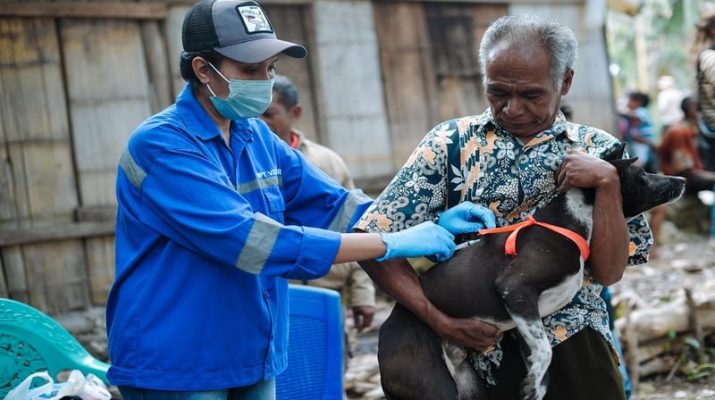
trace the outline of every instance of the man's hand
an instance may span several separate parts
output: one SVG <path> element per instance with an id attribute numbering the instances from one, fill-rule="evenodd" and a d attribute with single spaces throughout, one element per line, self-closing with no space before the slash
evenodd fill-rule
<path id="1" fill-rule="evenodd" d="M 611 285 L 621 279 L 628 259 L 629 251 L 629 234 L 623 214 L 619 175 L 615 167 L 608 162 L 587 154 L 582 149 L 573 149 L 565 158 L 557 174 L 558 191 L 564 192 L 573 187 L 588 187 L 596 189 L 596 196 L 593 209 L 593 229 L 590 242 L 591 256 L 589 261 L 591 274 L 596 281 L 603 285 Z"/>
<path id="2" fill-rule="evenodd" d="M 352 309 L 354 325 L 358 332 L 360 332 L 369 327 L 372 323 L 375 312 L 375 307 L 371 306 L 353 306 Z"/>
<path id="3" fill-rule="evenodd" d="M 438 225 L 446 229 L 454 235 L 471 233 L 475 233 L 484 228 L 494 228 L 496 225 L 496 219 L 494 213 L 489 209 L 481 205 L 475 204 L 469 201 L 465 201 L 443 212 L 439 216 Z"/>
<path id="4" fill-rule="evenodd" d="M 481 320 L 474 318 L 450 318 L 443 314 L 444 317 L 432 324 L 432 328 L 443 338 L 451 342 L 462 345 L 480 352 L 490 349 L 501 335 L 500 331 L 494 326 Z"/>
<path id="5" fill-rule="evenodd" d="M 615 190 L 619 190 L 619 179 L 617 171 L 615 167 L 606 161 L 594 156 L 587 154 L 583 149 L 572 149 L 564 159 L 556 174 L 557 178 L 557 183 L 559 192 L 565 192 L 574 187 L 591 188 L 595 188 L 610 187 Z"/>

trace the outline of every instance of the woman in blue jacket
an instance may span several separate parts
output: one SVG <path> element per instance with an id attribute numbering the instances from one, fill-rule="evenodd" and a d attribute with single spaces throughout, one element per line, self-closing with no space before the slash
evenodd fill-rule
<path id="1" fill-rule="evenodd" d="M 188 82 L 174 104 L 143 122 L 132 135 L 120 161 L 117 179 L 116 278 L 107 303 L 107 321 L 111 367 L 107 377 L 120 388 L 124 399 L 273 399 L 275 395 L 274 377 L 287 367 L 287 279 L 312 279 L 325 275 L 332 264 L 350 261 L 431 255 L 444 260 L 454 251 L 453 235 L 495 224 L 489 210 L 472 204 L 445 212 L 438 223 L 414 221 L 412 229 L 388 234 L 347 233 L 372 201 L 359 191 L 347 191 L 310 164 L 273 134 L 258 117 L 270 105 L 275 65 L 279 55 L 301 58 L 307 53 L 304 47 L 277 39 L 263 9 L 254 1 L 208 0 L 196 3 L 186 15 L 183 26 L 182 77 Z"/>

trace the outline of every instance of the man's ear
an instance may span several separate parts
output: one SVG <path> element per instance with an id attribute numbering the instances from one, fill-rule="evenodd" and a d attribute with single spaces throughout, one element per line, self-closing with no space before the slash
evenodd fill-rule
<path id="1" fill-rule="evenodd" d="M 204 58 L 200 57 L 194 57 L 191 62 L 192 68 L 195 75 L 199 81 L 203 84 L 209 83 L 210 79 L 211 68 L 208 63 Z"/>
<path id="2" fill-rule="evenodd" d="M 561 89 L 561 95 L 564 96 L 569 92 L 573 81 L 574 71 L 573 69 L 569 69 L 565 74 Z"/>
<path id="3" fill-rule="evenodd" d="M 290 116 L 293 122 L 297 121 L 301 118 L 302 114 L 302 107 L 300 104 L 296 104 L 298 105 L 293 106 L 290 111 Z"/>

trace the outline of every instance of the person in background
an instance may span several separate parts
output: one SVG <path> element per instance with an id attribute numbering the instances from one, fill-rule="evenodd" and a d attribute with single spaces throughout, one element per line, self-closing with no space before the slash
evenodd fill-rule
<path id="1" fill-rule="evenodd" d="M 488 205 L 495 215 L 500 227 L 524 220 L 559 194 L 573 187 L 591 187 L 596 192 L 590 255 L 583 286 L 570 304 L 543 320 L 553 351 L 546 399 L 594 400 L 626 398 L 618 367 L 614 341 L 609 328 L 605 303 L 599 295 L 603 286 L 619 281 L 627 264 L 638 264 L 646 261 L 652 239 L 645 219 L 641 216 L 626 222 L 623 217 L 619 178 L 615 167 L 601 158 L 620 146 L 620 141 L 599 129 L 566 121 L 558 108 L 573 83 L 577 44 L 573 31 L 561 25 L 531 16 L 501 16 L 486 29 L 480 45 L 479 54 L 488 108 L 481 114 L 444 121 L 428 132 L 401 169 L 356 225 L 356 229 L 368 232 L 397 232 L 419 222 L 433 220 L 448 210 L 472 203 Z M 487 381 L 489 398 L 501 400 L 521 399 L 519 388 L 525 369 L 518 343 L 511 334 L 506 334 L 493 349 L 489 323 L 473 320 L 474 326 L 457 336 L 442 312 L 429 301 L 421 287 L 419 278 L 408 261 L 396 258 L 384 264 L 367 260 L 360 263 L 379 286 L 445 339 L 475 350 L 470 359 L 478 374 Z"/>
<path id="2" fill-rule="evenodd" d="M 665 134 L 658 149 L 658 153 L 661 161 L 661 169 L 665 174 L 686 177 L 686 194 L 694 194 L 701 190 L 710 190 L 715 182 L 715 172 L 705 170 L 697 148 L 698 124 L 697 101 L 693 98 L 688 96 L 683 99 L 681 103 L 684 118 L 668 130 Z"/>
<path id="3" fill-rule="evenodd" d="M 288 325 L 288 279 L 312 279 L 325 275 L 333 264 L 369 259 L 383 260 L 424 255 L 445 259 L 454 253 L 454 235 L 464 230 L 463 223 L 477 230 L 488 215 L 475 207 L 451 212 L 438 224 L 427 222 L 398 233 L 375 234 L 347 233 L 373 200 L 358 191 L 348 191 L 312 165 L 271 132 L 259 117 L 271 103 L 275 65 L 280 56 L 305 57 L 305 47 L 278 39 L 262 7 L 252 0 L 203 0 L 194 4 L 183 18 L 180 72 L 187 83 L 174 104 L 143 122 L 130 137 L 117 171 L 116 273 L 106 306 L 109 354 L 112 362 L 106 377 L 118 387 L 124 400 L 275 400 L 275 378 L 287 367 Z"/>
<path id="4" fill-rule="evenodd" d="M 354 189 L 354 184 L 346 164 L 342 158 L 334 151 L 307 138 L 295 125 L 300 119 L 302 114 L 302 108 L 299 102 L 299 93 L 293 82 L 284 75 L 276 75 L 273 87 L 273 98 L 271 104 L 261 117 L 276 134 L 292 148 L 300 151 L 306 160 L 315 165 L 345 188 Z M 340 291 L 344 300 L 352 312 L 353 326 L 359 332 L 371 326 L 375 310 L 375 289 L 371 279 L 357 262 L 333 265 L 328 274 L 321 278 L 313 280 L 304 280 L 299 282 L 307 285 L 327 288 Z M 346 349 L 350 355 L 351 345 L 354 341 L 354 336 L 349 334 Z"/>
<path id="5" fill-rule="evenodd" d="M 656 102 L 661 125 L 661 131 L 663 134 L 673 125 L 679 122 L 684 117 L 680 107 L 680 104 L 684 96 L 683 92 L 676 87 L 675 79 L 669 75 L 663 75 L 658 80 L 657 84 L 659 91 Z"/>
<path id="6" fill-rule="evenodd" d="M 710 220 L 710 211 L 701 202 L 698 198 L 697 193 L 702 190 L 713 190 L 715 183 L 715 172 L 706 170 L 700 156 L 698 149 L 698 122 L 697 101 L 691 97 L 686 97 L 681 101 L 681 106 L 684 116 L 683 120 L 671 127 L 665 134 L 658 149 L 658 153 L 662 170 L 664 174 L 681 176 L 686 178 L 686 192 L 682 199 L 675 203 L 667 206 L 669 217 L 679 228 L 700 233 L 709 232 L 713 224 Z"/>
<path id="7" fill-rule="evenodd" d="M 639 162 L 648 172 L 653 173 L 658 172 L 658 163 L 656 151 L 656 133 L 649 113 L 647 107 L 650 103 L 650 99 L 648 95 L 641 92 L 635 91 L 628 94 L 627 113 L 629 120 L 623 139 L 626 144 L 628 153 L 632 157 L 637 157 Z"/>
<path id="8" fill-rule="evenodd" d="M 704 169 L 715 172 L 715 13 L 703 18 L 697 28 L 697 35 L 694 47 L 698 53 L 696 67 L 696 80 L 699 116 L 698 125 L 700 131 L 699 142 L 699 150 Z"/>

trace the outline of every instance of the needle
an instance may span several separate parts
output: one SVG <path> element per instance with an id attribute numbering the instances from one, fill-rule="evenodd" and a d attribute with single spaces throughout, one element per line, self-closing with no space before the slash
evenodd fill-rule
<path id="1" fill-rule="evenodd" d="M 455 251 L 457 251 L 465 248 L 480 241 L 480 239 L 474 239 L 466 242 L 464 242 L 460 244 L 455 247 Z"/>

